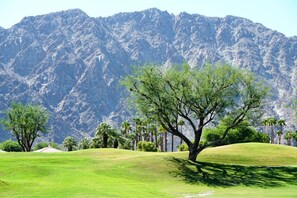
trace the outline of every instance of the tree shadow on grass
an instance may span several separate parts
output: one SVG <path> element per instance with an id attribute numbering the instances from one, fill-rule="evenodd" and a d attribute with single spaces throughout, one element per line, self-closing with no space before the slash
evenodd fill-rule
<path id="1" fill-rule="evenodd" d="M 276 167 L 254 166 L 250 166 L 228 165 L 212 163 L 200 162 L 193 162 L 186 160 L 172 157 L 168 160 L 176 166 L 177 170 L 169 173 L 173 175 L 182 179 L 186 182 L 192 184 L 204 184 L 210 186 L 228 187 L 233 186 L 241 185 L 248 186 L 252 186 L 265 188 L 270 187 L 277 187 L 285 185 L 297 185 L 297 167 Z"/>

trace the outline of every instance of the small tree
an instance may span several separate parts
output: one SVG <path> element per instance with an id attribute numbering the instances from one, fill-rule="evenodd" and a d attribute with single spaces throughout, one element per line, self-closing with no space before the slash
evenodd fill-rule
<path id="1" fill-rule="evenodd" d="M 294 133 L 292 131 L 288 131 L 288 133 L 287 131 L 284 137 L 285 140 L 286 138 L 287 142 L 287 143 L 290 147 L 291 143 L 292 139 L 293 139 Z"/>
<path id="2" fill-rule="evenodd" d="M 100 148 L 102 144 L 102 139 L 99 137 L 95 137 L 91 139 L 93 140 L 90 141 L 89 147 L 92 148 Z"/>
<path id="3" fill-rule="evenodd" d="M 189 154 L 188 159 L 195 162 L 198 154 L 205 148 L 223 140 L 229 131 L 243 121 L 258 116 L 264 99 L 268 92 L 268 88 L 256 78 L 250 72 L 225 65 L 207 66 L 200 70 L 192 69 L 186 64 L 182 69 L 178 67 L 173 67 L 166 70 L 160 68 L 149 66 L 144 66 L 137 70 L 131 75 L 126 77 L 123 83 L 131 93 L 130 98 L 139 112 L 149 118 L 156 118 L 167 132 L 171 133 L 181 138 L 189 146 Z M 204 127 L 210 123 L 214 124 L 225 116 L 231 117 L 228 122 L 228 126 L 222 136 L 214 142 L 207 144 L 200 143 Z M 181 119 L 185 121 L 192 131 L 194 138 L 194 143 L 179 131 L 177 122 Z"/>
<path id="4" fill-rule="evenodd" d="M 84 138 L 80 141 L 79 146 L 79 148 L 82 149 L 89 149 L 90 145 L 90 143 L 89 139 L 85 138 Z"/>
<path id="5" fill-rule="evenodd" d="M 110 125 L 106 123 L 102 122 L 104 123 L 100 123 L 96 130 L 96 136 L 102 139 L 102 146 L 103 148 L 107 148 L 108 146 L 108 142 L 109 136 L 112 131 L 112 129 Z"/>
<path id="6" fill-rule="evenodd" d="M 268 118 L 267 120 L 267 124 L 270 128 L 270 143 L 273 144 L 274 144 L 274 136 L 275 138 L 274 134 L 275 136 L 274 131 L 274 126 L 276 125 L 277 121 L 275 118 Z"/>
<path id="7" fill-rule="evenodd" d="M 121 125 L 121 133 L 122 133 L 124 137 L 128 137 L 129 134 L 132 129 L 131 125 L 128 121 L 124 121 Z"/>
<path id="8" fill-rule="evenodd" d="M 283 133 L 282 130 L 277 131 L 276 133 L 278 136 L 278 144 L 281 144 L 281 138 Z"/>
<path id="9" fill-rule="evenodd" d="M 22 150 L 26 152 L 30 152 L 33 144 L 36 138 L 40 136 L 40 134 L 46 133 L 48 132 L 47 125 L 48 113 L 43 109 L 40 106 L 28 104 L 24 105 L 20 103 L 13 103 L 11 109 L 6 111 L 7 119 L 2 119 L 2 123 L 6 129 L 11 131 L 12 134 L 16 139 L 18 143 L 22 148 Z"/>
<path id="10" fill-rule="evenodd" d="M 63 142 L 64 147 L 66 147 L 68 151 L 72 151 L 75 146 L 77 146 L 77 142 L 75 141 L 73 137 L 69 136 L 65 138 Z"/>

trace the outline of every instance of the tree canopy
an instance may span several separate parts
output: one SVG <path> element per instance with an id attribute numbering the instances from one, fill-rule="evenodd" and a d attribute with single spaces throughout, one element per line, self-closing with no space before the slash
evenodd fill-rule
<path id="1" fill-rule="evenodd" d="M 20 103 L 13 103 L 11 109 L 6 111 L 6 119 L 2 119 L 2 123 L 8 131 L 9 129 L 12 134 L 16 139 L 19 144 L 22 148 L 22 150 L 26 152 L 30 152 L 34 141 L 40 134 L 48 132 L 47 125 L 48 114 L 46 110 L 39 106 L 35 105 L 28 104 L 24 105 Z"/>
<path id="2" fill-rule="evenodd" d="M 226 65 L 205 66 L 201 69 L 191 69 L 187 64 L 182 67 L 177 66 L 167 69 L 163 69 L 159 67 L 149 66 L 145 66 L 135 70 L 133 74 L 126 77 L 123 83 L 130 92 L 130 98 L 138 111 L 147 117 L 156 119 L 162 126 L 167 131 L 181 138 L 189 146 L 189 160 L 196 161 L 197 156 L 204 148 L 216 144 L 225 138 L 229 130 L 235 127 L 243 121 L 258 116 L 265 97 L 269 91 L 252 73 Z M 215 124 L 223 118 L 228 118 L 225 122 L 228 126 L 220 138 L 207 144 L 202 144 L 201 140 L 203 129 L 207 124 Z M 179 121 L 184 120 L 185 124 L 189 125 L 194 136 L 193 140 L 181 133 Z"/>

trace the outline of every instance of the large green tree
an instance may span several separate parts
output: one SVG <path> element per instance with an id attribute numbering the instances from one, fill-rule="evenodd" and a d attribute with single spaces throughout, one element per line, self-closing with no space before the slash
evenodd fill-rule
<path id="1" fill-rule="evenodd" d="M 187 64 L 181 68 L 176 66 L 169 69 L 164 69 L 151 66 L 145 66 L 135 70 L 133 74 L 125 78 L 123 83 L 131 93 L 131 99 L 137 110 L 147 117 L 155 117 L 165 130 L 180 138 L 189 146 L 189 160 L 196 161 L 197 155 L 205 148 L 223 140 L 229 131 L 243 121 L 257 115 L 267 94 L 267 87 L 257 80 L 254 75 L 247 71 L 238 69 L 227 65 L 205 66 L 201 70 L 191 69 Z M 214 142 L 210 142 L 207 144 L 200 143 L 203 129 L 207 124 L 216 124 L 218 120 L 226 116 L 229 116 L 228 126 L 222 136 Z M 191 127 L 193 140 L 181 133 L 177 123 L 182 119 Z"/>
<path id="2" fill-rule="evenodd" d="M 30 152 L 33 144 L 36 138 L 40 136 L 40 134 L 47 133 L 48 131 L 47 125 L 48 115 L 47 111 L 40 106 L 28 104 L 24 105 L 21 103 L 13 103 L 12 108 L 6 111 L 6 118 L 2 119 L 2 123 L 6 129 L 11 131 L 12 134 L 16 139 L 18 143 L 22 148 L 22 150 L 26 152 Z"/>

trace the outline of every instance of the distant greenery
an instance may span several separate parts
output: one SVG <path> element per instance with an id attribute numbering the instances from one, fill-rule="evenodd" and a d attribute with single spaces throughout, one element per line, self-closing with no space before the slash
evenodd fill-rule
<path id="1" fill-rule="evenodd" d="M 20 152 L 22 151 L 22 147 L 18 144 L 18 142 L 10 140 L 7 140 L 3 142 L 0 145 L 0 149 L 7 152 Z"/>
<path id="2" fill-rule="evenodd" d="M 6 118 L 2 119 L 2 123 L 7 130 L 11 131 L 12 134 L 16 139 L 19 144 L 22 148 L 22 150 L 26 152 L 30 152 L 33 144 L 36 138 L 43 134 L 48 132 L 47 124 L 48 114 L 46 110 L 39 106 L 35 105 L 28 104 L 24 105 L 21 103 L 13 103 L 11 108 L 5 112 Z"/>

